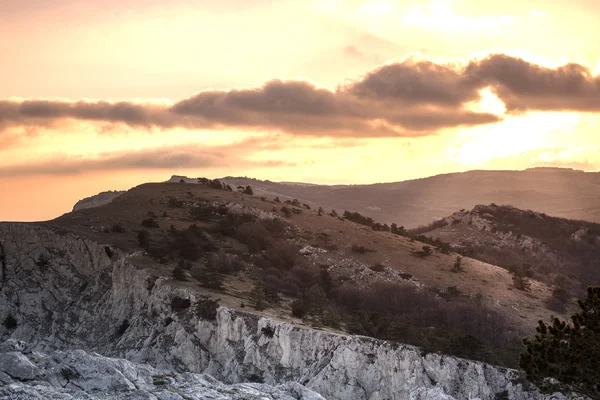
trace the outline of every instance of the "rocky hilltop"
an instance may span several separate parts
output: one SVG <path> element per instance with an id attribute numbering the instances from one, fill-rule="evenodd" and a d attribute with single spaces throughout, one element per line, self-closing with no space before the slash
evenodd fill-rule
<path id="1" fill-rule="evenodd" d="M 107 204 L 111 202 L 126 191 L 105 191 L 93 196 L 88 197 L 78 201 L 73 207 L 73 211 L 97 207 Z"/>
<path id="2" fill-rule="evenodd" d="M 460 210 L 427 226 L 412 231 L 414 234 L 428 236 L 448 243 L 455 250 L 465 255 L 512 270 L 517 267 L 526 266 L 530 269 L 533 277 L 554 286 L 554 292 L 559 288 L 559 293 L 569 293 L 565 297 L 582 297 L 588 285 L 600 285 L 600 271 L 597 267 L 600 256 L 600 224 L 591 222 L 553 217 L 543 213 L 493 203 L 489 205 L 478 205 L 470 210 Z M 553 307 L 558 311 L 564 307 Z"/>
<path id="3" fill-rule="evenodd" d="M 1 398 L 17 398 L 25 393 L 28 398 L 43 398 L 49 393 L 60 393 L 61 398 L 103 398 L 96 389 L 117 391 L 122 398 L 200 398 L 200 389 L 217 393 L 213 398 L 245 398 L 244 393 L 264 394 L 266 398 L 317 399 L 316 393 L 328 399 L 563 399 L 559 394 L 546 397 L 524 381 L 516 371 L 439 354 L 425 354 L 415 347 L 358 336 L 342 335 L 220 307 L 215 309 L 202 297 L 185 287 L 175 285 L 170 277 L 153 277 L 138 261 L 139 254 L 126 252 L 61 230 L 27 224 L 3 223 L 0 227 L 2 269 L 0 279 L 0 339 L 9 341 L 0 348 L 0 394 Z"/>

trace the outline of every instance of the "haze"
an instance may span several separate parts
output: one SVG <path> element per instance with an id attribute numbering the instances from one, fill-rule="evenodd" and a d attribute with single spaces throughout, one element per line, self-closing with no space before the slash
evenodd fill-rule
<path id="1" fill-rule="evenodd" d="M 206 1 L 110 0 L 104 1 L 24 0 L 0 2 L 0 188 L 0 220 L 43 220 L 68 212 L 76 200 L 104 190 L 124 189 L 148 181 L 162 181 L 172 174 L 215 177 L 245 175 L 262 179 L 322 183 L 365 183 L 402 180 L 471 169 L 522 169 L 539 166 L 559 166 L 597 172 L 600 161 L 597 127 L 600 108 L 599 48 L 600 4 L 590 0 L 489 3 L 471 0 L 403 1 L 266 1 L 252 0 Z"/>

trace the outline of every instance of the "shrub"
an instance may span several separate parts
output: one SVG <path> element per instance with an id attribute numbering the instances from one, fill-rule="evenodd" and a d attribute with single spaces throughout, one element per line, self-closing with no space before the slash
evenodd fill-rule
<path id="1" fill-rule="evenodd" d="M 362 254 L 369 252 L 376 252 L 376 250 L 372 249 L 359 245 L 353 244 L 351 250 L 352 248 L 352 251 L 357 253 Z"/>
<path id="2" fill-rule="evenodd" d="M 174 208 L 183 208 L 185 204 L 185 202 L 176 198 L 172 197 L 170 197 L 167 203 L 169 207 Z"/>
<path id="3" fill-rule="evenodd" d="M 346 210 L 345 212 L 344 210 L 343 218 L 351 221 L 357 223 L 368 226 L 372 226 L 374 224 L 374 220 L 370 217 L 366 217 L 357 212 L 350 212 Z"/>
<path id="4" fill-rule="evenodd" d="M 158 222 L 153 218 L 150 218 L 143 220 L 141 224 L 143 225 L 142 226 L 150 228 L 158 228 L 159 226 Z"/>
<path id="5" fill-rule="evenodd" d="M 546 305 L 548 309 L 558 312 L 562 312 L 566 311 L 566 305 L 569 301 L 571 297 L 568 291 L 565 286 L 565 282 L 564 279 L 557 279 L 556 284 L 552 292 L 552 294 L 546 301 Z"/>
<path id="6" fill-rule="evenodd" d="M 34 263 L 43 271 L 45 271 L 48 267 L 50 265 L 49 258 L 45 253 L 42 253 L 38 258 L 38 260 Z"/>
<path id="7" fill-rule="evenodd" d="M 275 332 L 273 328 L 269 325 L 267 325 L 261 329 L 262 335 L 263 333 L 266 337 L 271 338 L 273 337 Z"/>
<path id="8" fill-rule="evenodd" d="M 292 302 L 291 307 L 292 315 L 297 318 L 304 318 L 305 315 L 309 312 L 310 308 L 310 304 L 304 299 L 297 299 Z"/>
<path id="9" fill-rule="evenodd" d="M 250 185 L 247 185 L 244 190 L 243 192 L 244 194 L 253 195 L 253 191 Z"/>
<path id="10" fill-rule="evenodd" d="M 463 271 L 462 264 L 462 257 L 458 256 L 457 256 L 454 264 L 451 270 L 452 272 L 456 273 L 461 272 Z"/>
<path id="11" fill-rule="evenodd" d="M 105 246 L 104 249 L 107 256 L 107 257 L 112 258 L 114 254 L 113 250 L 108 246 Z"/>
<path id="12" fill-rule="evenodd" d="M 115 233 L 125 233 L 126 231 L 126 230 L 121 223 L 117 223 L 112 226 L 111 231 Z"/>
<path id="13" fill-rule="evenodd" d="M 372 270 L 376 272 L 383 272 L 385 270 L 385 266 L 381 264 L 375 264 L 375 265 L 368 267 Z"/>
<path id="14" fill-rule="evenodd" d="M 238 271 L 243 268 L 243 264 L 226 253 L 222 250 L 217 253 L 210 256 L 208 260 L 207 267 L 209 269 L 217 272 L 221 274 L 227 274 Z"/>
<path id="15" fill-rule="evenodd" d="M 138 233 L 137 237 L 139 245 L 143 248 L 147 248 L 149 246 L 150 242 L 150 235 L 148 231 L 147 230 L 143 230 Z"/>
<path id="16" fill-rule="evenodd" d="M 253 308 L 259 311 L 265 310 L 266 306 L 266 300 L 264 291 L 262 287 L 256 286 L 255 286 L 250 293 L 250 303 Z"/>
<path id="17" fill-rule="evenodd" d="M 190 307 L 191 303 L 189 299 L 180 297 L 176 296 L 178 297 L 174 297 L 171 301 L 171 309 L 175 312 L 179 312 L 184 310 Z"/>
<path id="18" fill-rule="evenodd" d="M 122 336 L 129 327 L 130 325 L 128 320 L 126 319 L 122 321 L 122 322 L 117 329 L 116 333 L 118 337 L 119 336 Z"/>
<path id="19" fill-rule="evenodd" d="M 10 314 L 4 319 L 3 324 L 6 329 L 10 331 L 16 329 L 16 328 L 18 324 L 16 319 Z"/>
<path id="20" fill-rule="evenodd" d="M 292 216 L 292 212 L 291 209 L 285 206 L 283 206 L 282 205 L 281 210 L 285 217 L 290 218 Z"/>
<path id="21" fill-rule="evenodd" d="M 453 298 L 458 297 L 462 295 L 462 292 L 455 286 L 449 286 L 446 291 L 445 293 L 448 299 L 449 298 Z"/>
<path id="22" fill-rule="evenodd" d="M 263 224 L 256 222 L 241 225 L 237 230 L 236 236 L 239 240 L 247 245 L 250 252 L 255 254 L 260 252 L 268 247 L 272 241 L 271 234 Z"/>
<path id="23" fill-rule="evenodd" d="M 280 270 L 289 270 L 294 266 L 299 254 L 299 246 L 293 243 L 284 241 L 275 241 L 265 252 L 262 264 L 263 268 L 271 267 Z"/>
<path id="24" fill-rule="evenodd" d="M 208 320 L 216 320 L 217 315 L 218 301 L 207 297 L 201 297 L 198 301 L 195 308 L 196 314 L 203 319 Z"/>
<path id="25" fill-rule="evenodd" d="M 589 287 L 587 291 L 587 298 L 578 302 L 581 311 L 572 315 L 570 324 L 555 317 L 550 325 L 546 325 L 543 321 L 539 320 L 539 325 L 536 329 L 537 333 L 533 339 L 524 339 L 525 351 L 520 355 L 519 366 L 525 371 L 527 378 L 545 392 L 561 391 L 565 393 L 572 391 L 596 399 L 600 398 L 600 287 Z M 547 379 L 552 377 L 555 381 Z"/>
<path id="26" fill-rule="evenodd" d="M 199 286 L 211 289 L 220 291 L 224 289 L 223 285 L 224 283 L 224 277 L 216 270 L 201 267 L 197 267 L 192 270 L 192 276 L 199 282 Z"/>
<path id="27" fill-rule="evenodd" d="M 422 245 L 422 250 L 415 252 L 415 254 L 422 258 L 427 257 L 432 255 L 432 251 L 430 246 L 426 245 Z"/>
<path id="28" fill-rule="evenodd" d="M 172 273 L 174 278 L 179 281 L 188 281 L 186 274 L 184 269 L 179 266 L 178 266 L 173 269 L 173 273 Z"/>
<path id="29" fill-rule="evenodd" d="M 515 288 L 520 290 L 527 291 L 531 288 L 531 283 L 529 279 L 533 274 L 531 270 L 531 266 L 528 264 L 524 264 L 521 266 L 512 267 L 510 271 L 512 275 L 513 284 Z"/>

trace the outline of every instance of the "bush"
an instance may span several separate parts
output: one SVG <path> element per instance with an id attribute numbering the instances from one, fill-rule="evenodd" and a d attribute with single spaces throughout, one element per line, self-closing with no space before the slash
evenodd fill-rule
<path id="1" fill-rule="evenodd" d="M 250 293 L 250 303 L 253 308 L 258 311 L 263 311 L 266 307 L 266 299 L 263 287 L 255 286 Z"/>
<path id="2" fill-rule="evenodd" d="M 197 315 L 203 319 L 212 321 L 216 320 L 217 314 L 217 309 L 219 305 L 217 300 L 211 299 L 207 297 L 201 297 L 198 301 L 195 309 Z"/>
<path id="3" fill-rule="evenodd" d="M 297 299 L 292 302 L 291 307 L 292 315 L 297 318 L 304 318 L 305 315 L 309 312 L 310 308 L 310 304 L 304 299 Z"/>
<path id="4" fill-rule="evenodd" d="M 126 230 L 121 223 L 117 223 L 112 226 L 111 231 L 115 233 L 126 233 Z"/>
<path id="5" fill-rule="evenodd" d="M 122 321 L 116 332 L 117 336 L 122 336 L 129 327 L 130 325 L 128 320 L 126 319 Z"/>
<path id="6" fill-rule="evenodd" d="M 422 250 L 415 252 L 415 254 L 422 258 L 427 257 L 432 255 L 432 251 L 430 246 L 426 245 L 422 245 Z"/>
<path id="7" fill-rule="evenodd" d="M 272 238 L 270 233 L 263 224 L 256 222 L 252 223 L 244 224 L 237 229 L 236 236 L 239 240 L 247 245 L 250 252 L 251 253 L 255 254 L 260 252 L 268 247 L 272 241 Z"/>
<path id="8" fill-rule="evenodd" d="M 289 270 L 294 266 L 299 254 L 299 248 L 296 244 L 284 241 L 275 241 L 265 252 L 264 258 L 262 261 L 262 267 L 267 268 L 271 267 L 280 270 Z"/>
<path id="9" fill-rule="evenodd" d="M 247 185 L 244 190 L 243 192 L 244 194 L 253 195 L 253 191 L 250 185 Z"/>
<path id="10" fill-rule="evenodd" d="M 452 272 L 456 273 L 461 272 L 463 271 L 462 264 L 462 257 L 458 256 L 457 256 L 454 264 L 451 270 Z"/>
<path id="11" fill-rule="evenodd" d="M 189 299 L 185 298 L 183 298 L 176 296 L 178 297 L 174 297 L 171 301 L 171 307 L 172 311 L 177 312 L 179 312 L 184 310 L 190 307 L 191 303 Z"/>
<path id="12" fill-rule="evenodd" d="M 171 196 L 168 200 L 168 206 L 172 208 L 182 208 L 185 206 L 185 202 L 176 198 L 172 197 Z"/>
<path id="13" fill-rule="evenodd" d="M 223 291 L 224 278 L 219 271 L 208 268 L 197 267 L 192 270 L 192 276 L 199 282 L 199 286 L 219 291 Z"/>
<path id="14" fill-rule="evenodd" d="M 512 267 L 510 271 L 512 275 L 513 284 L 515 288 L 521 290 L 526 291 L 530 290 L 531 283 L 529 279 L 533 274 L 531 270 L 531 266 L 528 264 L 524 264 L 521 266 Z"/>
<path id="15" fill-rule="evenodd" d="M 353 252 L 361 254 L 364 254 L 368 252 L 375 252 L 375 250 L 359 245 L 354 244 L 351 248 Z"/>
<path id="16" fill-rule="evenodd" d="M 370 267 L 369 268 L 374 271 L 377 272 L 383 272 L 385 270 L 385 266 L 381 264 L 377 264 Z"/>
<path id="17" fill-rule="evenodd" d="M 519 360 L 519 366 L 525 371 L 527 378 L 545 392 L 560 391 L 564 393 L 572 391 L 596 399 L 600 398 L 600 287 L 589 287 L 587 291 L 587 298 L 578 302 L 581 311 L 572 315 L 570 324 L 555 317 L 551 324 L 547 325 L 540 319 L 535 338 L 523 340 L 526 347 Z M 557 381 L 552 382 L 547 378 L 552 378 Z"/>
<path id="18" fill-rule="evenodd" d="M 158 228 L 159 226 L 158 222 L 153 218 L 150 218 L 143 220 L 141 224 L 143 225 L 142 226 L 150 228 Z"/>
<path id="19" fill-rule="evenodd" d="M 173 269 L 173 276 L 176 280 L 181 281 L 188 281 L 187 276 L 184 269 L 179 266 L 178 266 Z"/>
<path id="20" fill-rule="evenodd" d="M 273 337 L 275 332 L 273 328 L 269 325 L 267 325 L 261 329 L 262 335 L 263 333 L 266 337 L 271 338 Z"/>
<path id="21" fill-rule="evenodd" d="M 283 206 L 282 205 L 281 210 L 285 217 L 290 218 L 292 216 L 292 212 L 291 209 L 285 206 Z"/>
<path id="22" fill-rule="evenodd" d="M 150 244 L 150 235 L 148 231 L 147 230 L 143 230 L 138 233 L 137 237 L 139 245 L 143 248 L 147 248 Z"/>
<path id="23" fill-rule="evenodd" d="M 18 324 L 16 319 L 10 314 L 4 319 L 3 323 L 4 327 L 8 330 L 10 331 L 15 330 Z"/>

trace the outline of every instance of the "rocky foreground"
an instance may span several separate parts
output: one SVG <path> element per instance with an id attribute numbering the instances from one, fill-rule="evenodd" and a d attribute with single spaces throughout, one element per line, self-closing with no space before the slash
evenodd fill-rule
<path id="1" fill-rule="evenodd" d="M 206 399 L 223 400 L 227 399 L 270 400 L 323 400 L 322 396 L 294 382 L 273 386 L 258 383 L 224 384 L 207 374 L 177 373 L 155 369 L 147 365 L 137 364 L 121 359 L 109 358 L 79 350 L 65 351 L 55 351 L 49 354 L 28 350 L 24 342 L 9 340 L 0 346 L 0 399 L 62 399 L 66 400 L 95 399 L 202 400 Z"/>
<path id="2" fill-rule="evenodd" d="M 419 348 L 364 337 L 334 334 L 224 308 L 210 309 L 199 293 L 168 278 L 152 275 L 139 263 L 139 254 L 125 254 L 101 244 L 64 232 L 27 224 L 1 223 L 0 228 L 0 322 L 0 340 L 5 342 L 0 351 L 0 399 L 72 398 L 77 399 L 130 398 L 152 399 L 241 398 L 290 399 L 395 399 L 479 399 L 483 400 L 564 399 L 560 394 L 546 396 L 522 379 L 518 372 L 481 363 L 437 354 L 423 354 Z"/>

